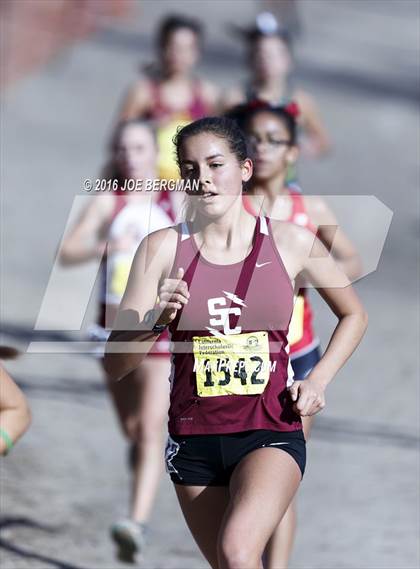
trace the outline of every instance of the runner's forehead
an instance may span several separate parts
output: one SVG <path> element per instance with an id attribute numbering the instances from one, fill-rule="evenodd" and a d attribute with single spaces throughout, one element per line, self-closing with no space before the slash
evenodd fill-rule
<path id="1" fill-rule="evenodd" d="M 205 157 L 206 162 L 207 161 L 210 161 L 214 159 L 220 158 L 224 158 L 224 155 L 220 153 L 216 154 L 213 154 Z M 192 162 L 192 160 L 184 159 L 182 161 L 181 159 L 181 164 L 190 163 Z"/>
<path id="2" fill-rule="evenodd" d="M 154 146 L 154 137 L 152 132 L 150 128 L 145 125 L 139 124 L 131 124 L 124 127 L 121 132 L 119 138 L 117 146 L 120 147 L 130 145 L 142 144 L 150 143 Z"/>
<path id="3" fill-rule="evenodd" d="M 232 153 L 226 140 L 220 136 L 207 132 L 206 132 L 191 136 L 184 141 L 180 149 L 180 162 L 189 161 L 197 161 L 208 160 L 214 156 L 227 158 L 225 157 Z"/>
<path id="4" fill-rule="evenodd" d="M 271 133 L 275 133 L 288 134 L 288 130 L 282 119 L 271 112 L 264 112 L 255 113 L 249 120 L 247 126 L 247 132 L 262 131 Z"/>

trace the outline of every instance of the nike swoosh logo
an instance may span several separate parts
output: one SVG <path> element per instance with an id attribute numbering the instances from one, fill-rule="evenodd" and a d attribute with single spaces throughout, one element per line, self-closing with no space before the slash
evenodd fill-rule
<path id="1" fill-rule="evenodd" d="M 289 444 L 289 442 L 278 442 L 276 443 L 271 443 L 262 445 L 262 448 L 265 448 L 274 446 L 285 445 Z"/>
<path id="2" fill-rule="evenodd" d="M 271 261 L 267 262 L 261 263 L 256 263 L 256 268 L 260 268 L 266 265 L 271 264 Z"/>

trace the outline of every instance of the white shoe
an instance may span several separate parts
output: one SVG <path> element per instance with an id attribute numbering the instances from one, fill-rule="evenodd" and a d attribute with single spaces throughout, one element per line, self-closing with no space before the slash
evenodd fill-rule
<path id="1" fill-rule="evenodd" d="M 140 523 L 127 519 L 116 522 L 111 528 L 111 536 L 118 548 L 117 555 L 118 559 L 123 562 L 132 563 L 136 563 L 136 556 L 144 551 L 146 528 L 145 524 Z"/>

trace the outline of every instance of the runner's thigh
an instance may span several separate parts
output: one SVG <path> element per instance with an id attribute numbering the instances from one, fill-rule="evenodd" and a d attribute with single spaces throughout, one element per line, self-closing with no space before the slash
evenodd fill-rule
<path id="1" fill-rule="evenodd" d="M 243 544 L 246 536 L 246 545 L 250 550 L 263 552 L 264 548 L 275 528 L 286 511 L 299 485 L 301 478 L 301 472 L 295 460 L 287 453 L 280 449 L 270 448 L 261 448 L 251 452 L 238 464 L 233 473 L 230 484 L 230 490 L 231 498 L 224 522 L 220 538 L 222 548 L 229 542 L 229 547 L 235 547 L 235 544 Z"/>
<path id="2" fill-rule="evenodd" d="M 219 531 L 226 511 L 229 500 L 229 489 L 225 486 L 190 486 L 175 484 L 175 488 L 184 517 L 191 532 L 196 542 L 202 553 L 212 567 L 214 568 L 218 567 L 217 560 L 217 544 Z"/>

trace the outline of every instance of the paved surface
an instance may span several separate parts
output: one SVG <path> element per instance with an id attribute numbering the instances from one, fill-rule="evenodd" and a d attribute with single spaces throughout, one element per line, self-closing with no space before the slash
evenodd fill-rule
<path id="1" fill-rule="evenodd" d="M 419 5 L 416 1 L 309 1 L 299 4 L 305 35 L 297 51 L 301 81 L 318 99 L 336 145 L 333 155 L 322 163 L 302 165 L 302 181 L 308 194 L 374 194 L 395 212 L 378 270 L 356 285 L 370 313 L 370 328 L 361 347 L 328 391 L 327 408 L 319 418 L 309 448 L 309 466 L 300 493 L 300 524 L 292 568 L 413 568 L 419 566 L 418 532 L 418 355 L 418 264 L 419 114 L 415 102 L 418 85 Z M 164 1 L 137 5 L 138 16 L 60 54 L 52 64 L 16 85 L 2 103 L 2 305 L 5 334 L 3 341 L 26 347 L 30 340 L 61 338 L 60 332 L 32 334 L 58 246 L 75 194 L 82 194 L 81 183 L 85 177 L 96 177 L 102 162 L 105 140 L 122 91 L 134 77 L 138 62 L 151 59 L 150 30 L 172 3 Z M 3 569 L 118 568 L 107 533 L 110 522 L 123 513 L 128 499 L 128 477 L 125 467 L 125 449 L 95 361 L 87 356 L 28 354 L 7 367 L 29 396 L 34 416 L 33 427 L 9 458 L 1 461 L 1 524 L 0 559 Z M 142 566 L 149 569 L 182 568 L 200 569 L 206 566 L 187 531 L 168 480 L 164 477 L 151 524 L 154 536 Z M 213 3 L 209 6 L 192 2 L 177 2 L 177 11 L 192 9 L 208 22 L 208 58 L 202 70 L 223 87 L 243 77 L 238 47 L 224 35 L 223 21 L 247 21 L 254 9 L 254 2 Z M 65 294 L 77 295 L 90 271 L 89 267 L 61 273 L 63 295 L 51 320 L 51 328 L 59 329 L 72 307 Z M 325 340 L 334 321 L 316 299 L 318 329 Z M 368 236 L 373 219 L 369 219 L 358 229 Z M 77 338 L 78 334 L 66 332 L 64 336 Z"/>

